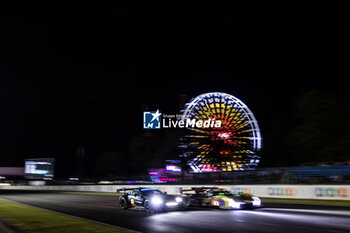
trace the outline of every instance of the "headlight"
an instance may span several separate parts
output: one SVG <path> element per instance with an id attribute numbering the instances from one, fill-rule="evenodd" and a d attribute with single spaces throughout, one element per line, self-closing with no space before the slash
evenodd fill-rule
<path id="1" fill-rule="evenodd" d="M 183 201 L 184 200 L 180 197 L 176 197 L 175 200 L 178 204 L 179 203 Z"/>
<path id="2" fill-rule="evenodd" d="M 171 206 L 176 206 L 179 204 L 176 202 L 168 202 L 167 201 L 166 206 L 173 207 Z"/>
<path id="3" fill-rule="evenodd" d="M 253 201 L 253 206 L 257 207 L 260 206 L 261 206 L 261 202 L 260 198 L 256 197 L 252 197 Z"/>
<path id="4" fill-rule="evenodd" d="M 157 206 L 162 204 L 163 202 L 163 201 L 160 197 L 156 196 L 154 196 L 153 198 L 152 196 L 151 202 L 152 204 Z"/>

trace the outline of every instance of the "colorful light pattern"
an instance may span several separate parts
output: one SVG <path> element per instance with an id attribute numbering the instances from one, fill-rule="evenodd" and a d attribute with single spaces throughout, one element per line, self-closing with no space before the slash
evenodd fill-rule
<path id="1" fill-rule="evenodd" d="M 192 169 L 195 172 L 228 172 L 238 170 L 253 170 L 261 159 L 257 153 L 261 148 L 262 140 L 259 127 L 253 114 L 243 102 L 231 95 L 219 92 L 204 93 L 187 103 L 183 111 L 182 120 L 191 119 L 203 120 L 212 119 L 221 120 L 222 124 L 220 128 L 189 128 L 185 136 L 180 139 L 179 147 L 181 148 L 182 152 L 181 156 Z"/>

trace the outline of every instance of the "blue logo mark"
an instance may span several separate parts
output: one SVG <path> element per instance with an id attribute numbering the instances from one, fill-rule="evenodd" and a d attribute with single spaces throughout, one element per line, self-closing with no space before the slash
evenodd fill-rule
<path id="1" fill-rule="evenodd" d="M 143 112 L 143 128 L 146 129 L 160 129 L 161 127 L 161 121 L 160 116 L 161 118 L 161 114 L 158 109 L 156 112 L 152 111 L 147 111 Z"/>

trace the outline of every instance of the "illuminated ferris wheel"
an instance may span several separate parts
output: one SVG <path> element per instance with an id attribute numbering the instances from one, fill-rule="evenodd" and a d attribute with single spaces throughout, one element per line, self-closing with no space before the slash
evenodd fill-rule
<path id="1" fill-rule="evenodd" d="M 200 95 L 193 99 L 185 105 L 185 108 L 182 113 L 181 120 L 185 121 L 190 120 L 220 120 L 222 124 L 217 128 L 212 127 L 208 128 L 188 128 L 184 136 L 180 138 L 179 146 L 182 152 L 180 156 L 185 160 L 186 164 L 190 166 L 193 171 L 198 173 L 205 172 L 220 172 L 240 170 L 250 170 L 255 169 L 260 160 L 258 153 L 262 145 L 262 140 L 260 130 L 257 122 L 253 114 L 250 110 L 242 101 L 231 95 L 219 92 L 213 92 Z"/>

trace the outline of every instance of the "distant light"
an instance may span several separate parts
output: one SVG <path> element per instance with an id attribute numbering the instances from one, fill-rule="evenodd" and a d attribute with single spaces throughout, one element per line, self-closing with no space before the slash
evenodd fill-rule
<path id="1" fill-rule="evenodd" d="M 228 133 L 219 133 L 218 136 L 220 139 L 226 140 L 230 138 L 230 134 Z"/>
<path id="2" fill-rule="evenodd" d="M 74 177 L 70 177 L 69 180 L 72 181 L 79 181 L 79 178 Z"/>
<path id="3" fill-rule="evenodd" d="M 166 167 L 166 171 L 179 172 L 181 172 L 182 171 L 180 167 L 176 165 L 167 164 Z"/>
<path id="4" fill-rule="evenodd" d="M 112 184 L 115 182 L 109 181 L 99 181 L 98 184 Z"/>

